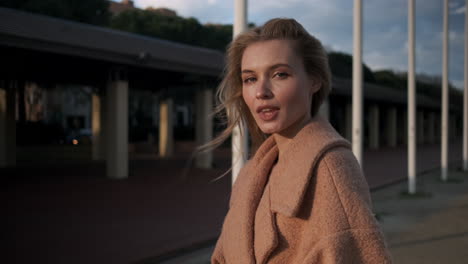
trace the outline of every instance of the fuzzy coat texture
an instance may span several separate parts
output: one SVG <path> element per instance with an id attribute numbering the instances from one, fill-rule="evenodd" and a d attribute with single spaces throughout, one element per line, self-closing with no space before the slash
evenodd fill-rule
<path id="1" fill-rule="evenodd" d="M 278 148 L 272 135 L 265 141 L 241 171 L 233 187 L 230 202 L 230 208 L 225 218 L 221 234 L 211 258 L 211 263 L 245 264 L 326 263 L 391 263 L 391 258 L 378 223 L 372 213 L 369 189 L 359 165 L 350 149 L 350 144 L 335 131 L 328 122 L 317 116 L 311 122 L 298 132 L 280 158 L 278 160 Z"/>

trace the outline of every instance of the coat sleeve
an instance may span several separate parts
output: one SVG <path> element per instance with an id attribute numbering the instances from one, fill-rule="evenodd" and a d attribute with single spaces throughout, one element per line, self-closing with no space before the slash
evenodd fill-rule
<path id="1" fill-rule="evenodd" d="M 303 263 L 323 263 L 327 264 L 338 263 L 393 263 L 379 224 L 373 215 L 369 189 L 359 164 L 349 149 L 339 148 L 326 153 L 319 163 L 316 188 L 320 188 L 327 191 L 314 190 L 321 196 L 314 196 L 322 209 L 319 213 L 326 219 L 333 220 L 320 221 L 327 231 L 322 233 L 319 238 L 307 252 Z"/>
<path id="2" fill-rule="evenodd" d="M 223 264 L 225 263 L 224 258 L 222 252 L 222 244 L 223 240 L 219 238 L 216 244 L 215 248 L 211 257 L 211 264 Z"/>

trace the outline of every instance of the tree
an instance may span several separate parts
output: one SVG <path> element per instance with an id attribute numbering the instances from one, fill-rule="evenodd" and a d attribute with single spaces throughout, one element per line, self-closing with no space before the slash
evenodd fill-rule
<path id="1" fill-rule="evenodd" d="M 105 0 L 0 0 L 0 6 L 9 8 L 18 9 L 26 11 L 75 21 L 98 25 L 106 25 L 109 18 L 109 13 L 108 9 L 109 5 L 109 1 Z"/>
<path id="2" fill-rule="evenodd" d="M 329 64 L 333 75 L 345 78 L 352 78 L 352 56 L 348 54 L 340 52 L 332 52 L 334 51 L 328 53 L 329 60 Z M 363 73 L 364 81 L 369 82 L 375 82 L 374 74 L 371 70 L 367 65 L 363 64 Z"/>
<path id="3" fill-rule="evenodd" d="M 217 49 L 223 51 L 225 51 L 228 44 L 232 41 L 233 29 L 232 25 L 210 24 L 206 24 L 204 28 L 203 38 L 201 40 L 200 45 L 209 48 Z"/>
<path id="4" fill-rule="evenodd" d="M 406 76 L 404 77 L 400 75 L 397 75 L 394 71 L 390 70 L 382 70 L 374 72 L 374 76 L 377 83 L 384 86 L 391 87 L 395 89 L 401 90 L 405 90 L 406 88 Z"/>
<path id="5" fill-rule="evenodd" d="M 136 9 L 128 10 L 112 17 L 109 24 L 111 28 L 158 38 L 209 48 L 216 49 L 224 51 L 227 44 L 231 41 L 232 35 L 232 25 L 211 25 L 213 24 L 204 25 L 200 24 L 198 20 L 194 18 L 185 18 L 175 15 L 170 15 L 160 12 L 156 9 L 148 9 L 146 10 Z"/>

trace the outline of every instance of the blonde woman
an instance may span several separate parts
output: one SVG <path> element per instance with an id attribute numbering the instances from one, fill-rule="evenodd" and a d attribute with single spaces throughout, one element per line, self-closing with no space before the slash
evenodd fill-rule
<path id="1" fill-rule="evenodd" d="M 299 23 L 292 19 L 274 19 L 261 26 L 240 35 L 228 46 L 225 76 L 219 88 L 220 109 L 228 113 L 227 128 L 214 143 L 218 143 L 227 138 L 235 125 L 242 121 L 247 124 L 251 136 L 253 149 L 252 157 L 241 171 L 233 187 L 230 202 L 230 208 L 225 218 L 221 234 L 212 256 L 212 263 L 300 263 L 390 263 L 391 259 L 378 224 L 372 213 L 369 189 L 359 165 L 351 151 L 349 143 L 340 136 L 327 121 L 317 115 L 319 107 L 330 91 L 331 79 L 326 52 L 319 41 L 308 33 Z"/>

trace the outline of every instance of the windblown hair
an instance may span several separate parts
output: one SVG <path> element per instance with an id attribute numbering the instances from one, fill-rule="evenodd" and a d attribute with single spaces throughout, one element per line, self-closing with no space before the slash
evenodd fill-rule
<path id="1" fill-rule="evenodd" d="M 316 115 L 320 106 L 331 90 L 331 75 L 329 67 L 327 54 L 320 41 L 311 35 L 294 19 L 289 19 L 278 18 L 267 21 L 263 26 L 254 28 L 246 32 L 240 34 L 232 41 L 228 47 L 226 57 L 226 63 L 224 71 L 224 77 L 218 88 L 217 95 L 217 106 L 215 110 L 215 114 L 221 115 L 225 123 L 226 127 L 222 133 L 212 141 L 200 147 L 201 151 L 217 147 L 229 138 L 234 128 L 241 123 L 246 125 L 251 136 L 252 150 L 253 155 L 256 150 L 264 141 L 269 136 L 262 132 L 256 123 L 246 104 L 243 99 L 242 92 L 241 65 L 242 57 L 245 50 L 249 45 L 258 42 L 272 40 L 290 40 L 295 45 L 294 49 L 297 53 L 298 57 L 302 59 L 306 73 L 316 81 L 320 82 L 321 86 L 317 92 L 313 94 L 312 102 L 310 111 L 312 117 Z"/>

